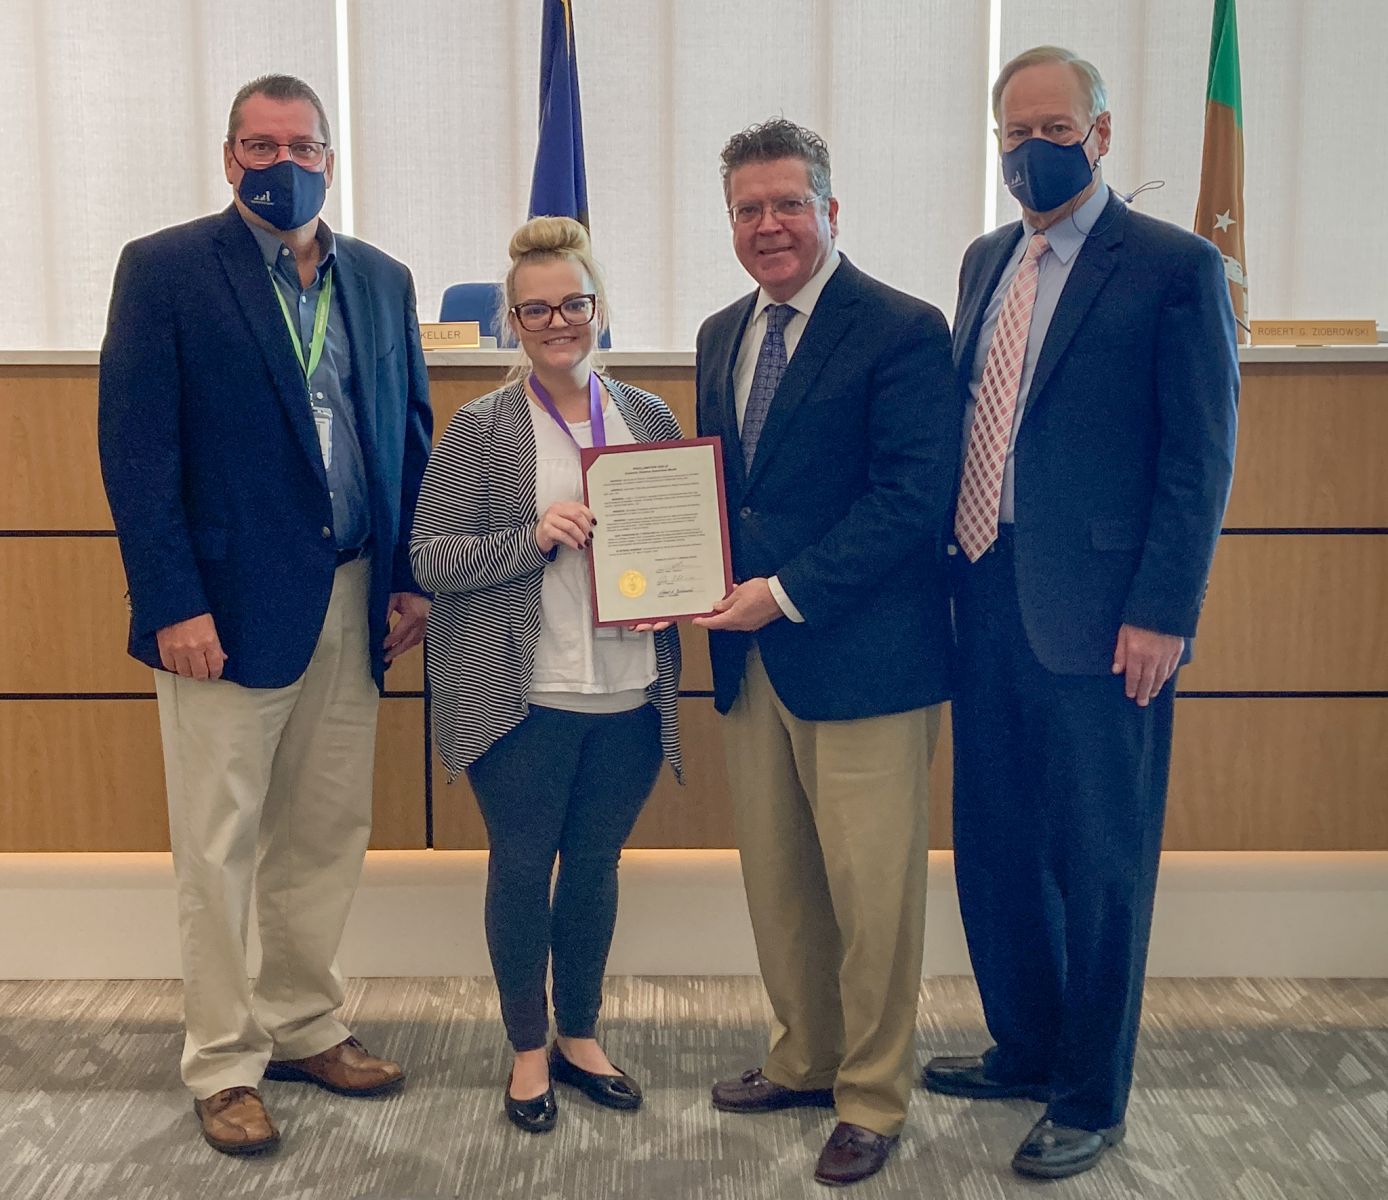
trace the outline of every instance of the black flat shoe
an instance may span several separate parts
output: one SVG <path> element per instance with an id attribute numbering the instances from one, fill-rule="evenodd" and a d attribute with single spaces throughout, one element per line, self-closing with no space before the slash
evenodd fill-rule
<path id="1" fill-rule="evenodd" d="M 598 1074 L 587 1071 L 573 1064 L 564 1056 L 556 1042 L 551 1048 L 549 1058 L 551 1080 L 577 1088 L 597 1104 L 620 1110 L 632 1110 L 640 1107 L 643 1099 L 641 1090 L 633 1079 L 619 1069 L 616 1074 Z"/>
<path id="2" fill-rule="evenodd" d="M 535 1134 L 545 1133 L 553 1130 L 557 1117 L 557 1103 L 552 1082 L 549 1088 L 540 1096 L 524 1100 L 515 1099 L 510 1093 L 511 1077 L 508 1078 L 504 1099 L 504 1110 L 508 1119 L 524 1132 Z"/>
<path id="3" fill-rule="evenodd" d="M 1065 1178 L 1093 1168 L 1108 1150 L 1122 1141 L 1126 1131 L 1124 1122 L 1109 1128 L 1094 1131 L 1061 1125 L 1046 1117 L 1036 1124 L 1018 1149 L 1012 1161 L 1013 1170 L 1024 1176 L 1047 1179 Z"/>
<path id="4" fill-rule="evenodd" d="M 991 1078 L 986 1074 L 982 1058 L 977 1056 L 932 1058 L 925 1067 L 921 1082 L 925 1089 L 934 1093 L 980 1100 L 1022 1098 L 1046 1103 L 1050 1100 L 1051 1088 L 1045 1082 L 1033 1081 L 1002 1082 Z"/>

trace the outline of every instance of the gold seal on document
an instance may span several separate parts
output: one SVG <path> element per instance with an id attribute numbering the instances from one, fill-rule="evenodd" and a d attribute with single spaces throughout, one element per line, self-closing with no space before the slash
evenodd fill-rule
<path id="1" fill-rule="evenodd" d="M 643 595 L 647 587 L 646 577 L 641 572 L 634 570 L 627 570 L 620 577 L 618 583 L 619 589 L 624 596 L 634 599 Z"/>

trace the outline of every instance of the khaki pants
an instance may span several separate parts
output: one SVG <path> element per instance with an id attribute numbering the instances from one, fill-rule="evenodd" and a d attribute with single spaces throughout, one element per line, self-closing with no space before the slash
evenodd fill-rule
<path id="1" fill-rule="evenodd" d="M 233 1086 L 257 1086 L 269 1058 L 301 1058 L 323 1051 L 349 1035 L 333 1014 L 344 996 L 335 957 L 368 844 L 378 695 L 369 668 L 367 614 L 370 562 L 361 558 L 338 569 L 319 641 L 304 676 L 282 689 L 251 689 L 224 680 L 198 681 L 156 671 L 174 866 L 177 880 L 185 996 L 186 1037 L 181 1066 L 184 1081 L 198 1099 Z M 248 980 L 246 938 L 253 885 L 263 954 L 261 971 L 253 989 Z"/>
<path id="2" fill-rule="evenodd" d="M 741 693 L 723 724 L 737 839 L 761 971 L 774 1013 L 769 1053 L 762 1070 L 775 1084 L 798 1089 L 833 1087 L 839 1119 L 893 1136 L 903 1125 L 914 1080 L 914 1033 L 922 963 L 927 866 L 927 778 L 940 720 L 940 706 L 860 720 L 815 722 L 794 718 L 777 697 L 756 651 L 750 653 Z"/>

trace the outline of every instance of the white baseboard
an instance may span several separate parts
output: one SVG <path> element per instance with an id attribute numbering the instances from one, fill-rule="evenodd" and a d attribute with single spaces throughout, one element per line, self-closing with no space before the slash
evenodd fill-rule
<path id="1" fill-rule="evenodd" d="M 1149 968 L 1151 975 L 1203 976 L 1388 977 L 1388 853 L 1172 853 L 1163 858 Z M 165 978 L 180 976 L 172 867 L 168 854 L 0 854 L 0 979 Z M 490 970 L 481 929 L 486 855 L 475 851 L 384 851 L 370 853 L 339 957 L 345 973 L 358 976 L 486 975 Z M 735 851 L 629 850 L 623 855 L 621 911 L 609 968 L 612 974 L 756 974 L 757 967 Z M 954 886 L 952 853 L 931 852 L 925 973 L 970 974 Z"/>

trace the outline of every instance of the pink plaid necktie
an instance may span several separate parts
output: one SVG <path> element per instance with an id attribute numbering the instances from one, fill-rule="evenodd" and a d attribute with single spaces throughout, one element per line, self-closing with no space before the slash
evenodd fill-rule
<path id="1" fill-rule="evenodd" d="M 996 540 L 1003 476 L 1024 362 L 1037 285 L 1039 258 L 1049 247 L 1043 234 L 1034 234 L 1004 299 L 984 367 L 962 475 L 954 527 L 957 542 L 970 561 L 976 561 Z"/>

